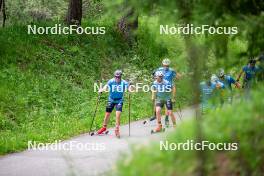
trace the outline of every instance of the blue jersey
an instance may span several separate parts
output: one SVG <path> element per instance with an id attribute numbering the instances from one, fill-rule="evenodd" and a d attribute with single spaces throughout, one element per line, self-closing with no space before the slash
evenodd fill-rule
<path id="1" fill-rule="evenodd" d="M 209 86 L 206 82 L 201 82 L 200 84 L 200 88 L 201 92 L 202 102 L 204 102 L 208 101 L 211 97 L 215 88 L 216 88 L 216 84 L 215 83 L 211 83 Z"/>
<path id="2" fill-rule="evenodd" d="M 154 81 L 152 87 L 156 92 L 157 90 L 156 96 L 158 97 L 155 97 L 159 100 L 166 100 L 171 99 L 172 85 L 169 81 L 165 80 L 162 80 L 162 82 Z"/>
<path id="3" fill-rule="evenodd" d="M 157 69 L 156 69 L 154 73 L 156 73 L 158 71 L 162 71 L 164 76 L 164 79 L 168 81 L 172 84 L 173 84 L 173 80 L 176 76 L 177 72 L 170 68 L 165 69 L 167 68 L 161 67 Z"/>
<path id="4" fill-rule="evenodd" d="M 247 65 L 245 66 L 244 66 L 242 70 L 243 70 L 245 74 L 244 79 L 246 81 L 248 81 L 254 79 L 256 74 L 258 71 L 259 70 L 258 67 L 254 66 L 255 67 L 249 67 L 251 66 Z"/>
<path id="5" fill-rule="evenodd" d="M 220 84 L 221 89 L 222 88 L 225 88 L 223 83 L 220 82 L 208 84 L 206 82 L 202 82 L 200 83 L 201 99 L 201 108 L 203 113 L 204 113 L 209 109 L 214 108 L 214 106 L 213 105 L 209 103 L 210 99 L 212 98 L 214 94 L 214 90 L 216 89 L 216 84 Z"/>
<path id="6" fill-rule="evenodd" d="M 118 84 L 115 80 L 115 78 L 113 78 L 109 80 L 107 84 L 109 92 L 109 95 L 108 100 L 111 101 L 123 101 L 124 92 L 127 90 L 128 86 L 128 82 L 124 80 L 121 80 Z"/>
<path id="7" fill-rule="evenodd" d="M 234 78 L 229 75 L 224 75 L 224 78 L 223 79 L 219 79 L 220 82 L 224 84 L 224 86 L 230 90 L 232 90 L 232 84 L 236 84 L 234 83 L 236 82 Z"/>

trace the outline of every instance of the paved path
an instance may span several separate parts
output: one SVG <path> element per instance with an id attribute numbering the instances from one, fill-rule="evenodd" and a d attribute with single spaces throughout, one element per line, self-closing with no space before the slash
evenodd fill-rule
<path id="1" fill-rule="evenodd" d="M 120 128 L 121 134 L 121 139 L 117 139 L 114 135 L 113 128 L 109 129 L 110 133 L 106 136 L 91 136 L 88 134 L 84 134 L 59 143 L 57 146 L 65 146 L 71 143 L 76 146 L 79 145 L 86 145 L 91 148 L 93 146 L 93 150 L 81 150 L 76 147 L 72 150 L 67 151 L 63 150 L 53 150 L 50 148 L 47 150 L 27 150 L 23 152 L 11 154 L 1 157 L 0 158 L 0 176 L 54 176 L 77 175 L 83 176 L 102 175 L 115 167 L 115 163 L 122 154 L 123 153 L 129 153 L 131 145 L 145 145 L 152 141 L 159 140 L 165 133 L 151 135 L 150 133 L 151 129 L 155 128 L 155 121 L 143 125 L 143 120 L 142 120 L 131 123 L 131 137 L 128 136 L 128 125 L 125 125 Z M 194 111 L 189 108 L 184 110 L 182 120 L 184 121 L 193 116 Z M 178 124 L 182 123 L 177 117 Z M 166 131 L 170 131 L 173 129 L 169 129 Z"/>

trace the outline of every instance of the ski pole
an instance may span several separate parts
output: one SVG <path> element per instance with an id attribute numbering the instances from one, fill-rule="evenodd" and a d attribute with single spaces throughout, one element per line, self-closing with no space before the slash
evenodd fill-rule
<path id="1" fill-rule="evenodd" d="M 100 97 L 102 93 L 100 92 L 98 95 L 95 109 L 93 116 L 92 121 L 89 132 L 90 135 L 92 128 L 95 118 L 97 111 L 99 105 Z"/>
<path id="2" fill-rule="evenodd" d="M 152 112 L 153 116 L 149 118 L 149 121 L 152 121 L 156 119 L 156 115 L 155 106 L 155 100 L 153 100 L 152 103 Z M 143 124 L 146 124 L 147 122 L 147 120 L 145 120 L 144 119 Z"/>
<path id="3" fill-rule="evenodd" d="M 181 106 L 179 101 L 177 101 L 178 107 L 178 111 L 176 111 L 181 121 L 182 121 L 182 113 Z M 174 105 L 176 105 L 176 101 L 175 100 Z"/>
<path id="4" fill-rule="evenodd" d="M 181 121 L 182 119 L 182 111 L 181 106 L 179 101 L 178 103 L 179 115 Z"/>
<path id="5" fill-rule="evenodd" d="M 130 135 L 130 123 L 131 111 L 130 112 L 131 108 L 131 101 L 130 92 L 128 96 L 129 110 L 129 137 Z"/>
<path id="6" fill-rule="evenodd" d="M 156 119 L 156 115 L 155 104 L 155 100 L 153 100 L 152 103 L 152 112 L 153 116 L 148 120 L 152 121 Z"/>

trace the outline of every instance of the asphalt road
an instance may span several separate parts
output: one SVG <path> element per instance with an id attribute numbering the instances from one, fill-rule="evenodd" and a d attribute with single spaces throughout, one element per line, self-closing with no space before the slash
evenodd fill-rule
<path id="1" fill-rule="evenodd" d="M 109 129 L 109 134 L 104 136 L 91 136 L 88 134 L 81 135 L 45 148 L 43 147 L 36 150 L 31 149 L 23 152 L 10 154 L 0 157 L 0 176 L 56 176 L 75 175 L 82 176 L 103 175 L 107 172 L 115 168 L 115 162 L 124 154 L 129 154 L 131 146 L 136 145 L 138 146 L 145 145 L 152 141 L 158 141 L 169 132 L 173 130 L 172 128 L 168 128 L 165 133 L 154 134 L 150 134 L 151 129 L 155 128 L 156 121 L 149 122 L 143 125 L 143 120 L 142 120 L 131 123 L 131 137 L 128 136 L 128 125 L 125 125 L 120 128 L 121 138 L 117 139 L 114 135 L 114 128 Z M 189 118 L 193 117 L 194 113 L 193 109 L 188 108 L 182 111 L 183 116 L 181 121 L 176 112 L 178 125 Z M 72 149 L 68 150 L 70 145 L 72 143 Z M 65 150 L 57 148 L 64 146 Z"/>

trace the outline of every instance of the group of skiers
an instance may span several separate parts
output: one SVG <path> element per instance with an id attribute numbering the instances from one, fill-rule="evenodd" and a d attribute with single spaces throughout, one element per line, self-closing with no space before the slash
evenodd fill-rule
<path id="1" fill-rule="evenodd" d="M 208 109 L 214 108 L 215 104 L 211 102 L 211 101 L 216 93 L 220 93 L 220 101 L 222 105 L 225 102 L 231 103 L 233 98 L 232 87 L 232 83 L 237 88 L 241 88 L 239 81 L 243 74 L 243 83 L 242 87 L 246 90 L 250 89 L 254 83 L 255 78 L 258 73 L 262 73 L 262 81 L 263 79 L 263 70 L 264 54 L 257 60 L 260 62 L 259 66 L 256 66 L 256 60 L 251 58 L 247 65 L 243 67 L 237 79 L 234 79 L 232 76 L 225 73 L 224 69 L 220 69 L 217 74 L 210 75 L 206 80 L 200 83 L 201 93 L 201 107 L 203 114 Z M 155 114 L 153 118 L 149 120 L 157 119 L 157 126 L 152 132 L 159 132 L 163 131 L 161 120 L 161 111 L 165 104 L 166 107 L 165 116 L 165 125 L 167 126 L 169 123 L 169 115 L 170 117 L 174 128 L 176 125 L 176 120 L 175 116 L 173 112 L 173 104 L 175 101 L 176 91 L 176 87 L 174 84 L 174 79 L 180 79 L 181 75 L 171 68 L 170 67 L 171 61 L 166 57 L 162 62 L 162 67 L 156 69 L 153 73 L 154 82 L 152 84 L 153 87 L 152 92 L 152 100 L 154 103 L 154 110 Z M 119 139 L 120 135 L 120 118 L 122 110 L 124 98 L 124 94 L 126 90 L 131 91 L 131 87 L 128 82 L 122 79 L 122 71 L 117 69 L 114 73 L 114 78 L 110 79 L 107 83 L 107 85 L 100 89 L 99 92 L 100 94 L 108 89 L 109 93 L 108 101 L 106 106 L 106 110 L 102 128 L 100 128 L 97 132 L 98 135 L 103 134 L 107 131 L 107 126 L 110 116 L 110 115 L 114 108 L 116 109 L 116 119 L 115 134 Z M 224 94 L 226 96 L 221 96 Z"/>
<path id="2" fill-rule="evenodd" d="M 245 98 L 249 98 L 250 94 L 250 90 L 259 82 L 264 80 L 264 69 L 263 65 L 264 61 L 264 55 L 262 54 L 258 59 L 250 58 L 247 65 L 243 66 L 236 80 L 232 76 L 225 73 L 224 69 L 219 69 L 218 73 L 213 75 L 208 74 L 207 80 L 200 83 L 201 95 L 201 110 L 203 115 L 210 109 L 215 109 L 216 107 L 225 103 L 231 104 L 233 101 L 233 94 L 232 85 L 239 89 L 242 88 L 245 94 Z M 240 80 L 243 75 L 243 82 L 241 87 Z M 260 63 L 256 66 L 257 61 Z"/>

